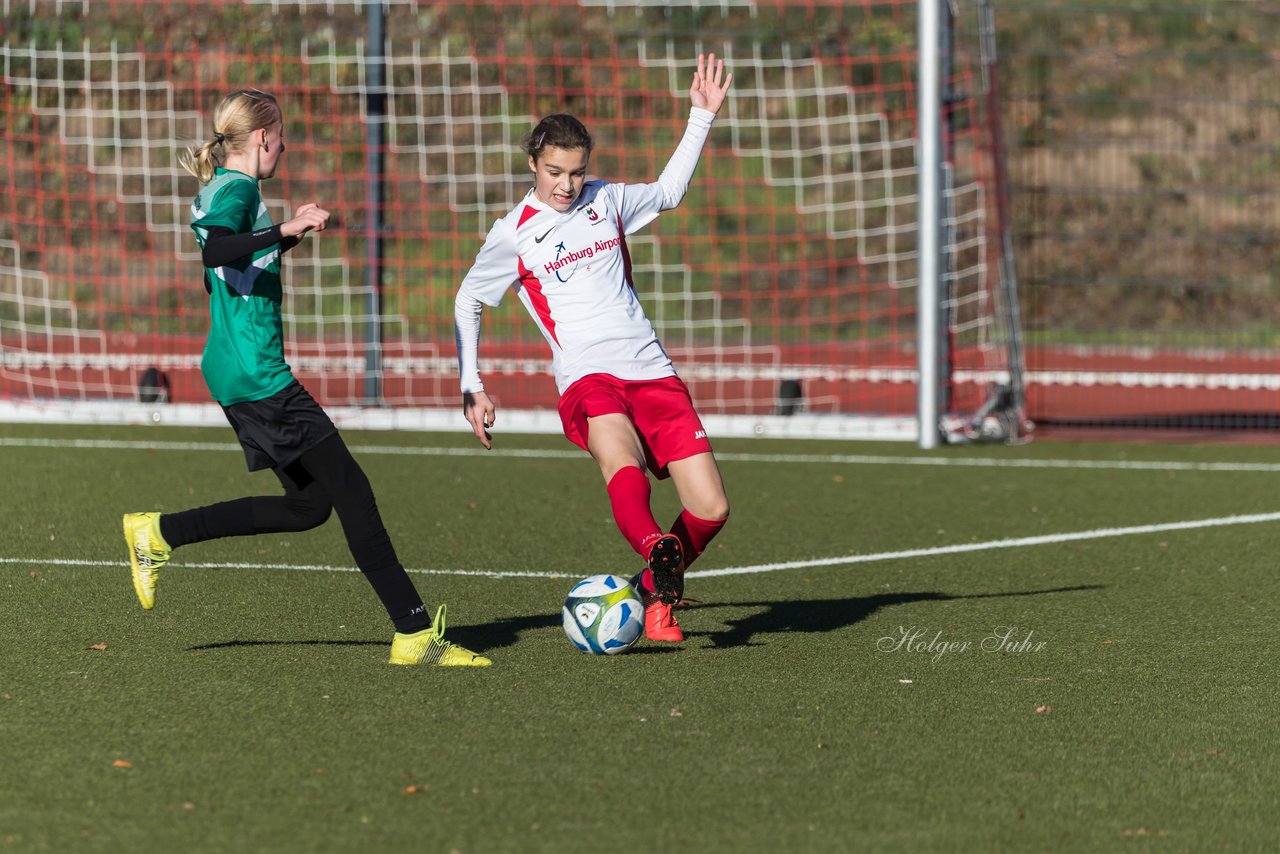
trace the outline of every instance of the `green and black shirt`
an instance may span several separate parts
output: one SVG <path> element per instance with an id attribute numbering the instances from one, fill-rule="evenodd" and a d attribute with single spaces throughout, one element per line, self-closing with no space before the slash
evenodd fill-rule
<path id="1" fill-rule="evenodd" d="M 243 173 L 219 167 L 211 181 L 201 189 L 191 207 L 193 229 L 203 252 L 212 234 L 256 237 L 242 245 L 259 247 L 212 267 L 206 250 L 206 288 L 210 294 L 211 326 L 200 367 L 213 398 L 224 406 L 271 397 L 295 380 L 284 357 L 283 339 L 281 261 L 282 250 L 298 243 L 296 239 L 281 240 L 278 226 L 274 228 L 256 180 Z"/>

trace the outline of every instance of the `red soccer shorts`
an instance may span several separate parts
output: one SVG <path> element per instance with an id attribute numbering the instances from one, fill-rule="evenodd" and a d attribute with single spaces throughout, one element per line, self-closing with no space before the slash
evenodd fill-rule
<path id="1" fill-rule="evenodd" d="M 588 375 L 572 383 L 560 399 L 558 408 L 565 436 L 582 449 L 587 450 L 588 418 L 613 413 L 625 414 L 636 427 L 644 449 L 648 468 L 660 479 L 669 477 L 667 467 L 670 462 L 713 450 L 693 405 L 686 385 L 679 377 L 673 376 L 655 380 L 621 380 L 608 374 L 598 373 Z"/>

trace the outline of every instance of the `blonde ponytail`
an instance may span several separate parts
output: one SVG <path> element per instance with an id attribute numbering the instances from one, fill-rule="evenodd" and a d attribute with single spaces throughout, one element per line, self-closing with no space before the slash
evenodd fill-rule
<path id="1" fill-rule="evenodd" d="M 185 170 L 196 178 L 202 185 L 207 184 L 213 179 L 217 165 L 221 165 L 222 159 L 213 152 L 221 143 L 216 139 L 205 143 L 197 148 L 188 148 L 179 154 L 179 163 Z"/>

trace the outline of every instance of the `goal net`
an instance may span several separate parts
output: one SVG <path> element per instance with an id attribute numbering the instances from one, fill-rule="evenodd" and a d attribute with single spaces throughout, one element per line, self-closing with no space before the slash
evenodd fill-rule
<path id="1" fill-rule="evenodd" d="M 453 296 L 490 227 L 531 185 L 519 138 L 543 114 L 565 111 L 582 117 L 597 139 L 592 175 L 636 182 L 655 180 L 683 131 L 694 59 L 700 51 L 723 56 L 735 79 L 684 203 L 629 241 L 639 295 L 702 413 L 728 432 L 912 438 L 916 433 L 917 291 L 917 0 L 834 2 L 658 1 L 385 3 L 383 56 L 370 49 L 368 4 L 298 0 L 5 2 L 0 152 L 12 184 L 0 203 L 0 401 L 9 417 L 170 418 L 179 411 L 218 421 L 198 369 L 209 314 L 188 209 L 198 186 L 176 163 L 181 149 L 212 138 L 211 110 L 225 92 L 250 84 L 276 93 L 284 106 L 288 152 L 280 174 L 263 187 L 274 220 L 313 200 L 335 212 L 337 225 L 290 252 L 285 265 L 287 357 L 296 375 L 324 405 L 398 424 L 430 426 L 437 414 L 461 429 L 452 329 Z M 1006 260 L 998 212 L 998 131 L 993 131 L 984 47 L 994 40 L 981 3 L 954 2 L 943 74 L 945 368 L 941 398 L 958 434 L 974 435 L 974 417 L 1010 379 L 1010 309 L 1000 290 Z M 545 345 L 515 299 L 486 314 L 480 355 L 487 386 L 506 412 L 528 413 L 527 424 L 547 424 L 556 399 Z M 383 169 L 370 177 L 369 123 L 379 124 Z"/>

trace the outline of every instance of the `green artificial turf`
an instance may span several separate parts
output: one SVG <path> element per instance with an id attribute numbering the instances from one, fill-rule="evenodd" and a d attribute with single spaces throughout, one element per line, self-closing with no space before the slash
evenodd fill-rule
<path id="1" fill-rule="evenodd" d="M 428 449 L 473 449 L 469 434 L 347 433 L 371 480 L 398 551 L 430 605 L 449 603 L 449 637 L 494 659 L 489 670 L 388 667 L 389 623 L 349 557 L 336 518 L 314 532 L 205 543 L 181 549 L 162 577 L 155 611 L 141 612 L 130 587 L 118 517 L 127 510 L 175 510 L 277 488 L 270 474 L 247 475 L 229 430 L 0 426 L 7 498 L 0 520 L 0 850 L 129 851 L 929 851 L 1266 850 L 1274 838 L 1276 593 L 1277 520 L 956 552 L 959 545 L 1277 511 L 1276 470 L 1193 470 L 1185 463 L 1280 463 L 1280 448 L 1053 443 L 922 452 L 909 445 L 720 440 L 717 445 L 734 510 L 729 525 L 694 570 L 767 570 L 690 578 L 682 646 L 643 643 L 620 657 L 594 658 L 573 650 L 559 627 L 559 604 L 577 577 L 640 568 L 616 530 L 594 464 L 558 437 L 499 435 L 494 454 L 457 456 Z M 1184 468 L 1087 468 L 1082 462 L 1176 461 Z M 678 511 L 670 484 L 654 488 L 660 522 Z M 156 444 L 157 449 L 69 446 L 72 439 Z M 1072 460 L 1053 468 L 998 465 L 985 461 Z"/>

